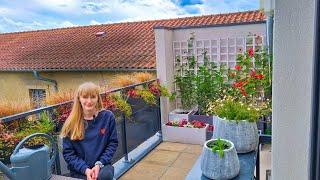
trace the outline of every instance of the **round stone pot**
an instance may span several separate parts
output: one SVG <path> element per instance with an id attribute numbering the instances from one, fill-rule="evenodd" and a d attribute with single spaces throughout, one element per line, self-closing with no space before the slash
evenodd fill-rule
<path id="1" fill-rule="evenodd" d="M 218 117 L 214 117 L 213 120 L 214 129 L 213 134 L 213 138 L 220 138 L 227 139 L 234 143 L 237 153 L 245 153 L 250 152 L 257 149 L 259 137 L 258 133 L 257 124 L 254 122 L 249 122 L 245 120 L 236 121 L 234 120 L 225 120 Z"/>
<path id="2" fill-rule="evenodd" d="M 211 179 L 231 179 L 235 177 L 239 174 L 240 168 L 239 160 L 237 154 L 234 144 L 230 141 L 224 139 L 220 139 L 229 143 L 231 147 L 228 149 L 224 150 L 224 156 L 221 158 L 217 152 L 213 152 L 208 146 L 208 142 L 209 143 L 218 139 L 212 139 L 207 141 L 206 141 L 203 148 L 201 160 L 201 166 L 202 174 L 207 177 Z"/>

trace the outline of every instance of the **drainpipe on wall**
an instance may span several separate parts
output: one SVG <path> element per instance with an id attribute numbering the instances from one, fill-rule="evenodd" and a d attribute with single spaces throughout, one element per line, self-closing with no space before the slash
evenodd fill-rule
<path id="1" fill-rule="evenodd" d="M 58 89 L 57 81 L 55 80 L 43 77 L 41 77 L 37 71 L 33 71 L 33 73 L 34 77 L 38 80 L 46 81 L 54 84 L 54 88 L 57 93 Z"/>
<path id="2" fill-rule="evenodd" d="M 272 54 L 273 50 L 273 27 L 274 17 L 273 12 L 268 15 L 267 16 L 267 37 L 268 53 L 271 54 Z"/>

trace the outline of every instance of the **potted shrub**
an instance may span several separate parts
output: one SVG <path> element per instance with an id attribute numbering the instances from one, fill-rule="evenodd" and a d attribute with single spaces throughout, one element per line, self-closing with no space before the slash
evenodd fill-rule
<path id="1" fill-rule="evenodd" d="M 225 139 L 212 139 L 207 141 L 206 141 L 204 145 L 201 160 L 201 166 L 202 174 L 207 177 L 211 179 L 231 179 L 235 177 L 239 174 L 240 168 L 239 160 L 237 154 L 234 144 L 230 141 Z"/>
<path id="2" fill-rule="evenodd" d="M 180 121 L 170 121 L 162 126 L 162 130 L 163 136 L 164 141 L 176 142 L 192 144 L 198 144 L 202 145 L 206 140 L 206 134 L 209 125 L 199 121 L 193 120 L 195 121 L 189 122 L 185 119 L 184 119 Z"/>
<path id="3" fill-rule="evenodd" d="M 246 153 L 257 149 L 258 143 L 258 131 L 256 122 L 263 113 L 267 106 L 260 106 L 259 108 L 251 104 L 247 104 L 236 100 L 228 96 L 227 98 L 215 101 L 210 103 L 208 111 L 215 115 L 214 118 L 213 123 L 215 127 L 215 131 L 213 131 L 213 138 L 222 138 L 227 139 L 233 142 L 238 153 Z"/>

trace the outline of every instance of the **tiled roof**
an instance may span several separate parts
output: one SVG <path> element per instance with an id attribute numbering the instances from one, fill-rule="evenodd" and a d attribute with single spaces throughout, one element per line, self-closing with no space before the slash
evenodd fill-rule
<path id="1" fill-rule="evenodd" d="M 232 24 L 253 23 L 265 22 L 265 15 L 260 11 L 248 11 L 241 12 L 233 13 L 171 19 L 121 23 L 76 27 L 46 30 L 23 32 L 8 33 L 0 34 L 0 71 L 17 71 L 40 70 L 82 70 L 125 69 L 155 69 L 156 64 L 154 26 L 176 27 L 195 26 L 228 25 Z M 96 32 L 106 32 L 106 36 L 97 37 Z"/>

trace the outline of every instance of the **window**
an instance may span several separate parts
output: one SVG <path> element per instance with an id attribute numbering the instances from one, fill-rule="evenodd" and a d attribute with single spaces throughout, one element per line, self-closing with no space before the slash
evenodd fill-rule
<path id="1" fill-rule="evenodd" d="M 29 93 L 31 101 L 31 103 L 34 108 L 38 108 L 44 106 L 45 104 L 46 93 L 45 89 L 29 89 Z"/>

